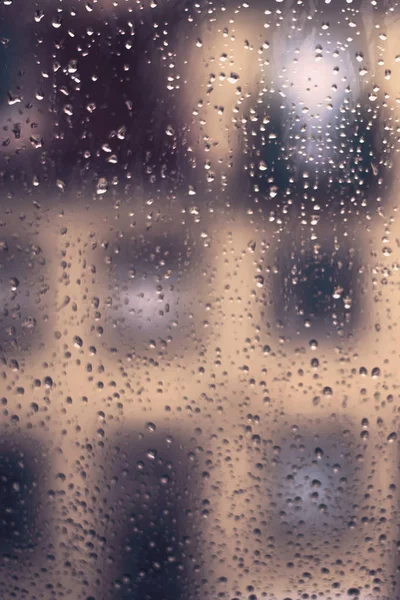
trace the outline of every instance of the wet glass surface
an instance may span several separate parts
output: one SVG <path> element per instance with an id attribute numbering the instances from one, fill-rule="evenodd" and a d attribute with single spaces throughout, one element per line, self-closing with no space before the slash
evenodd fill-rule
<path id="1" fill-rule="evenodd" d="M 398 350 L 400 235 L 397 198 L 400 120 L 400 9 L 393 0 L 277 1 L 83 0 L 65 2 L 6 0 L 0 6 L 0 587 L 4 598 L 96 600 L 261 600 L 397 600 L 399 596 L 399 407 Z"/>

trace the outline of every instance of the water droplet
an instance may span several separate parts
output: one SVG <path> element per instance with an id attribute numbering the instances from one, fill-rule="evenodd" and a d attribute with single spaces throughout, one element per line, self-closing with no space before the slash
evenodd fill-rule
<path id="1" fill-rule="evenodd" d="M 102 177 L 98 179 L 98 180 L 96 188 L 96 194 L 98 195 L 102 195 L 106 193 L 108 189 L 108 182 L 106 178 Z"/>
<path id="2" fill-rule="evenodd" d="M 322 449 L 318 447 L 318 448 L 314 449 L 316 450 L 314 451 L 317 458 L 317 459 L 321 459 L 323 457 L 324 453 Z"/>

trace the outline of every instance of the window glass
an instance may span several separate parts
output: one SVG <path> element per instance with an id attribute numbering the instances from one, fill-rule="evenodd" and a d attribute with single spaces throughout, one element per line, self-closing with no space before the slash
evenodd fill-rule
<path id="1" fill-rule="evenodd" d="M 1 598 L 60 600 L 263 600 L 399 600 L 399 565 L 399 299 L 400 231 L 398 201 L 400 110 L 400 8 L 394 0 L 36 0 L 3 0 L 0 9 L 0 580 Z"/>

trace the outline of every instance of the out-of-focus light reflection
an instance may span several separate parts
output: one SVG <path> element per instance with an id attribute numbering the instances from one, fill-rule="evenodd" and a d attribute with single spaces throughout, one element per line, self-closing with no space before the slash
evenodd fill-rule
<path id="1" fill-rule="evenodd" d="M 142 280 L 138 286 L 132 285 L 127 293 L 121 292 L 120 316 L 126 321 L 134 321 L 136 325 L 147 330 L 156 331 L 160 327 L 165 326 L 165 320 L 171 321 L 177 318 L 177 294 L 171 290 L 171 283 L 166 285 L 157 284 L 153 282 Z"/>
<path id="2" fill-rule="evenodd" d="M 351 108 L 360 96 L 360 87 L 351 67 L 349 54 L 350 50 L 344 47 L 339 50 L 331 44 L 322 44 L 320 38 L 309 36 L 301 41 L 293 41 L 279 59 L 276 70 L 277 92 L 280 97 L 280 104 L 285 113 L 285 138 L 288 142 L 293 156 L 297 162 L 304 162 L 319 165 L 324 165 L 332 161 L 336 154 L 342 128 L 352 120 Z"/>
<path id="3" fill-rule="evenodd" d="M 280 91 L 281 95 L 285 95 L 289 101 L 304 109 L 309 109 L 305 114 L 316 113 L 322 121 L 330 117 L 330 111 L 343 101 L 346 85 L 348 85 L 348 67 L 346 59 L 337 52 L 324 51 L 321 45 L 312 43 L 312 39 L 308 38 L 299 46 L 287 53 L 280 77 L 284 82 Z M 354 87 L 354 79 L 351 83 Z"/>

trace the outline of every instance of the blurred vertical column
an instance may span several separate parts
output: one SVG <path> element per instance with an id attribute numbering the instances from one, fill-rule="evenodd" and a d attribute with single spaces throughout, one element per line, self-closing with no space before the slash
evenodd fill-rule
<path id="1" fill-rule="evenodd" d="M 184 56 L 179 60 L 184 76 L 182 110 L 187 124 L 189 147 L 195 169 L 192 177 L 203 192 L 209 189 L 221 199 L 221 206 L 231 198 L 230 192 L 235 196 L 247 192 L 242 183 L 240 167 L 243 162 L 245 124 L 253 117 L 247 113 L 250 105 L 255 104 L 262 65 L 268 64 L 267 51 L 269 44 L 269 33 L 263 24 L 263 12 L 258 4 L 240 5 L 216 2 L 201 7 L 190 10 L 195 24 L 184 46 Z M 234 183 L 240 187 L 235 191 Z"/>
<path id="2" fill-rule="evenodd" d="M 385 145 L 393 154 L 392 177 L 392 185 L 388 200 L 379 211 L 380 218 L 375 220 L 368 236 L 370 240 L 370 252 L 368 261 L 374 293 L 375 313 L 375 321 L 371 330 L 371 346 L 375 347 L 376 355 L 383 359 L 386 374 L 382 402 L 387 406 L 391 419 L 389 437 L 392 443 L 385 460 L 389 463 L 390 477 L 390 484 L 387 489 L 387 497 L 390 502 L 390 519 L 391 527 L 389 541 L 393 554 L 393 578 L 395 583 L 391 598 L 398 598 L 400 591 L 399 564 L 398 552 L 399 542 L 399 474 L 400 454 L 398 438 L 398 386 L 397 365 L 398 361 L 397 326 L 399 318 L 399 305 L 397 295 L 399 283 L 399 249 L 397 241 L 400 231 L 398 212 L 399 164 L 400 102 L 400 60 L 397 41 L 400 32 L 398 7 L 394 5 L 387 5 L 378 18 L 371 18 L 370 36 L 371 44 L 375 49 L 374 82 L 375 101 L 383 108 L 385 117 L 383 123 Z"/>

